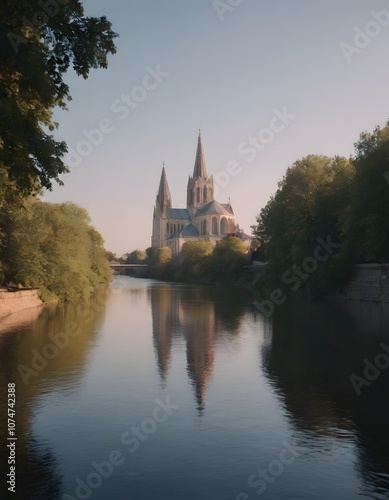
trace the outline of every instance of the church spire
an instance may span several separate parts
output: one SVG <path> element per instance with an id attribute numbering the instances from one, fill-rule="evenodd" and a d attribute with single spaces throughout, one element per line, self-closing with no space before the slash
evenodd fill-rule
<path id="1" fill-rule="evenodd" d="M 166 172 L 164 163 L 163 162 L 163 167 L 160 182 L 159 188 L 157 196 L 157 203 L 161 207 L 166 207 L 171 208 L 171 196 L 167 180 Z"/>
<path id="2" fill-rule="evenodd" d="M 204 178 L 208 177 L 207 176 L 206 166 L 204 154 L 201 139 L 201 133 L 199 129 L 198 143 L 195 162 L 193 174 L 193 179 L 195 179 L 199 177 Z"/>

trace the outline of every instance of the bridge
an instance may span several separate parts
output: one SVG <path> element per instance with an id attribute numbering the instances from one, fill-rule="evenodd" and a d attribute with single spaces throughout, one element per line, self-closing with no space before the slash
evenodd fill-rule
<path id="1" fill-rule="evenodd" d="M 109 263 L 110 268 L 116 273 L 114 274 L 122 274 L 126 269 L 133 270 L 133 274 L 137 275 L 137 276 L 141 275 L 143 269 L 144 270 L 149 266 L 146 264 L 127 264 Z"/>

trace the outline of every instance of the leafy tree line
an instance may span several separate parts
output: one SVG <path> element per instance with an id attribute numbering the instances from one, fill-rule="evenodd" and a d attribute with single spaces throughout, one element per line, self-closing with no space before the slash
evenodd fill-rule
<path id="1" fill-rule="evenodd" d="M 31 200 L 23 206 L 8 211 L 4 224 L 6 231 L 0 247 L 1 279 L 6 283 L 11 281 L 28 287 L 39 288 L 42 300 L 47 301 L 60 299 L 74 301 L 88 299 L 97 285 L 108 283 L 112 277 L 101 236 L 90 224 L 90 219 L 86 210 L 72 203 L 54 204 Z"/>
<path id="2" fill-rule="evenodd" d="M 384 128 L 377 127 L 372 133 L 363 132 L 355 146 L 355 156 L 349 159 L 338 157 L 331 158 L 324 156 L 310 155 L 295 162 L 287 171 L 276 192 L 259 214 L 253 233 L 260 243 L 259 254 L 268 263 L 263 281 L 267 286 L 290 289 L 291 277 L 300 273 L 301 290 L 316 294 L 331 294 L 350 279 L 354 264 L 373 262 L 389 262 L 389 185 L 385 176 L 389 170 L 389 121 Z M 323 256 L 314 272 L 307 272 L 301 267 L 314 257 L 318 241 L 325 241 L 330 247 L 328 258 Z"/>
<path id="3" fill-rule="evenodd" d="M 136 250 L 128 254 L 127 262 L 132 263 L 145 263 L 149 266 L 147 272 L 149 277 L 166 280 L 172 280 L 182 282 L 195 282 L 219 284 L 233 284 L 242 276 L 242 267 L 250 262 L 245 247 L 239 238 L 232 236 L 228 236 L 214 246 L 209 242 L 202 240 L 187 241 L 183 244 L 179 261 L 172 260 L 172 253 L 169 247 L 156 248 L 150 247 L 144 252 Z"/>

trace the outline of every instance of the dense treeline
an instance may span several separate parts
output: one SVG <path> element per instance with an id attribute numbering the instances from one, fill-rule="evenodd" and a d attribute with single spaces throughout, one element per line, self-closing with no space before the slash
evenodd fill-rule
<path id="1" fill-rule="evenodd" d="M 2 226 L 4 231 L 0 247 L 0 276 L 3 283 L 11 282 L 25 286 L 39 289 L 41 297 L 44 301 L 60 299 L 74 301 L 89 298 L 96 286 L 108 283 L 111 277 L 111 273 L 101 235 L 90 224 L 90 219 L 86 210 L 72 203 L 52 204 L 29 199 L 23 207 L 15 206 L 2 214 Z"/>
<path id="2" fill-rule="evenodd" d="M 241 240 L 234 236 L 227 236 L 213 247 L 211 243 L 203 240 L 196 240 L 185 242 L 182 248 L 180 262 L 173 262 L 170 248 L 164 247 L 155 249 L 151 247 L 146 250 L 146 259 L 143 261 L 149 265 L 149 276 L 155 278 L 185 282 L 193 282 L 209 284 L 219 284 L 230 285 L 239 283 L 242 279 L 242 267 L 248 264 L 249 260 L 246 249 Z"/>
<path id="3" fill-rule="evenodd" d="M 378 127 L 371 133 L 364 132 L 355 146 L 355 157 L 348 159 L 339 157 L 331 158 L 311 155 L 297 161 L 288 169 L 275 194 L 261 211 L 257 219 L 258 224 L 254 228 L 254 235 L 259 241 L 261 259 L 269 262 L 263 280 L 267 286 L 294 291 L 298 289 L 319 295 L 330 294 L 351 279 L 353 264 L 373 262 L 389 262 L 389 121 L 383 129 Z"/>

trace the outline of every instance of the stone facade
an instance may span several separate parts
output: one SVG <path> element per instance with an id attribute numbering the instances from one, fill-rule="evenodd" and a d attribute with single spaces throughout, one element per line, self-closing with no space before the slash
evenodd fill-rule
<path id="1" fill-rule="evenodd" d="M 208 177 L 200 133 L 199 135 L 193 175 L 189 177 L 187 188 L 187 205 L 185 209 L 172 207 L 172 199 L 168 185 L 165 167 L 163 167 L 153 215 L 153 228 L 151 244 L 154 248 L 166 246 L 171 248 L 173 257 L 177 257 L 180 253 L 183 243 L 192 240 L 202 240 L 209 241 L 214 245 L 228 234 L 237 234 L 239 230 L 235 223 L 234 213 L 230 202 L 222 204 L 214 199 L 214 186 L 213 175 Z"/>

